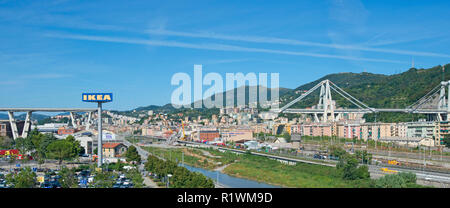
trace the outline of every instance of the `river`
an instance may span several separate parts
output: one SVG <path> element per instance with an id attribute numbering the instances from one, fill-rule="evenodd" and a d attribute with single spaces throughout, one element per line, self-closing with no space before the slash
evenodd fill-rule
<path id="1" fill-rule="evenodd" d="M 184 165 L 188 170 L 201 173 L 206 176 L 214 180 L 214 181 L 219 180 L 219 184 L 221 184 L 227 187 L 228 188 L 283 188 L 281 187 L 268 184 L 246 179 L 236 177 L 232 176 L 222 173 L 219 171 L 212 171 L 186 165 Z"/>

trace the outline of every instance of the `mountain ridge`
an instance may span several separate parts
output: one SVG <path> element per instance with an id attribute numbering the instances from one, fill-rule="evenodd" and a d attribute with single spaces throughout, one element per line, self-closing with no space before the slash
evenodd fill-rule
<path id="1" fill-rule="evenodd" d="M 427 69 L 421 68 L 411 68 L 401 73 L 389 75 L 379 74 L 364 72 L 360 73 L 346 72 L 335 73 L 326 75 L 316 80 L 301 85 L 294 89 L 284 88 L 280 88 L 280 95 L 281 107 L 292 100 L 300 96 L 301 92 L 308 90 L 321 81 L 327 79 L 332 82 L 357 99 L 371 107 L 380 108 L 402 108 L 416 101 L 436 86 L 443 80 L 450 80 L 450 64 L 445 64 L 443 72 L 441 64 Z M 170 103 L 162 106 L 152 105 L 139 107 L 129 111 L 151 110 L 168 113 L 177 111 Z M 310 95 L 301 103 L 294 104 L 291 108 L 301 108 L 310 107 L 318 102 L 318 91 Z M 337 93 L 332 93 L 337 105 L 341 107 L 351 107 L 351 104 Z M 223 92 L 224 98 L 224 104 L 226 99 L 226 92 Z M 248 104 L 248 93 L 246 94 L 246 104 Z M 247 93 L 250 86 L 245 86 Z M 236 92 L 238 88 L 234 88 L 236 97 Z M 266 92 L 270 93 L 269 87 Z"/>

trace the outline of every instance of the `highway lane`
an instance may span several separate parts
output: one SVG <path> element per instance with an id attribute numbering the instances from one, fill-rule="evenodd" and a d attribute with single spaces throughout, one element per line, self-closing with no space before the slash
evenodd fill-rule
<path id="1" fill-rule="evenodd" d="M 445 183 L 450 184 L 450 174 L 441 173 L 435 172 L 429 172 L 425 171 L 413 170 L 405 168 L 395 167 L 391 167 L 375 165 L 369 165 L 369 172 L 373 173 L 382 174 L 389 174 L 381 170 L 381 168 L 387 168 L 390 170 L 392 170 L 400 172 L 411 172 L 416 174 L 417 179 L 421 180 L 438 182 L 441 183 Z"/>

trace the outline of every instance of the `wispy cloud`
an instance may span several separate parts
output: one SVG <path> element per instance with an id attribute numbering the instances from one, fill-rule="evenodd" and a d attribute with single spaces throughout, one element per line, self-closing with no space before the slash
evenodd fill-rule
<path id="1" fill-rule="evenodd" d="M 208 62 L 204 63 L 207 64 L 219 64 L 230 63 L 245 62 L 251 60 L 249 59 L 224 59 L 220 60 L 212 60 Z"/>
<path id="2" fill-rule="evenodd" d="M 375 46 L 390 45 L 402 43 L 413 42 L 417 41 L 422 40 L 428 39 L 442 37 L 439 35 L 428 35 L 430 36 L 415 37 L 411 38 L 393 39 L 389 38 L 383 39 L 372 39 L 368 41 L 366 41 L 365 45 L 370 46 Z"/>
<path id="3" fill-rule="evenodd" d="M 322 58 L 327 58 L 349 60 L 353 60 L 375 62 L 394 63 L 398 63 L 405 64 L 406 62 L 392 60 L 367 58 L 345 56 L 326 54 L 304 52 L 281 50 L 270 49 L 262 48 L 254 48 L 237 46 L 233 45 L 217 44 L 194 44 L 182 42 L 171 41 L 149 40 L 140 39 L 124 38 L 101 36 L 82 35 L 74 34 L 57 34 L 54 33 L 50 34 L 45 34 L 45 36 L 55 38 L 69 39 L 84 40 L 95 41 L 108 42 L 121 43 L 136 44 L 158 46 L 186 48 L 209 50 L 224 51 L 251 52 L 261 53 L 278 54 L 300 56 L 304 56 Z"/>
<path id="4" fill-rule="evenodd" d="M 54 79 L 70 77 L 73 76 L 69 74 L 65 74 L 49 73 L 45 73 L 41 74 L 31 74 L 23 75 L 22 78 L 31 79 Z"/>
<path id="5" fill-rule="evenodd" d="M 13 81 L 9 80 L 7 81 L 0 81 L 0 85 L 5 86 L 16 85 L 21 83 L 17 81 Z"/>
<path id="6" fill-rule="evenodd" d="M 68 74 L 47 73 L 41 73 L 43 74 L 27 74 L 19 76 L 14 77 L 14 80 L 12 80 L 0 81 L 0 86 L 11 86 L 22 85 L 28 81 L 33 80 L 53 79 L 57 79 L 69 77 L 72 77 L 72 75 Z"/>
<path id="7" fill-rule="evenodd" d="M 386 53 L 406 55 L 423 56 L 439 57 L 443 57 L 450 58 L 450 55 L 437 53 L 423 52 L 404 50 L 390 49 L 367 47 L 363 46 L 353 45 L 331 44 L 297 40 L 280 38 L 269 37 L 251 36 L 234 36 L 214 33 L 204 32 L 193 33 L 187 32 L 172 31 L 160 29 L 155 30 L 151 29 L 146 31 L 147 33 L 155 35 L 177 36 L 180 37 L 205 38 L 212 39 L 225 40 L 238 41 L 260 43 L 270 43 L 274 44 L 295 45 L 319 47 L 338 49 L 349 50 L 367 51 L 372 52 Z"/>

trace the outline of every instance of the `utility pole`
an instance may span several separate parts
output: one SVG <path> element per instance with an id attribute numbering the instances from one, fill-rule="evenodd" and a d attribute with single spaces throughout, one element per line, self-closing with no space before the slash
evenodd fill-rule
<path id="1" fill-rule="evenodd" d="M 388 143 L 388 157 L 392 156 L 391 155 L 391 147 Z"/>
<path id="2" fill-rule="evenodd" d="M 426 162 L 425 156 L 426 158 L 425 148 L 423 148 L 424 152 L 423 150 L 423 173 L 425 168 Z"/>

